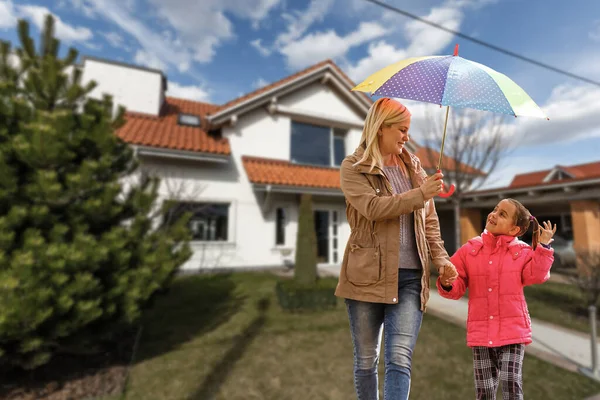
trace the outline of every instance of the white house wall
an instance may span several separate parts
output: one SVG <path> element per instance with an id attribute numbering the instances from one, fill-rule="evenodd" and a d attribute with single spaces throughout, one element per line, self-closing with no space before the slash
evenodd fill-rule
<path id="1" fill-rule="evenodd" d="M 265 108 L 259 108 L 251 112 L 240 117 L 237 123 L 234 127 L 228 127 L 223 130 L 223 134 L 229 140 L 232 153 L 237 160 L 243 155 L 276 159 L 289 161 L 290 157 L 291 125 L 291 121 L 289 117 L 275 114 L 276 115 L 269 114 Z"/>
<path id="2" fill-rule="evenodd" d="M 267 113 L 266 108 L 261 107 L 239 117 L 235 126 L 223 128 L 223 135 L 229 140 L 232 152 L 231 163 L 227 168 L 222 165 L 201 167 L 195 164 L 171 168 L 171 175 L 180 177 L 193 187 L 202 186 L 201 193 L 197 197 L 197 201 L 211 201 L 228 202 L 232 204 L 230 211 L 229 243 L 192 242 L 195 253 L 191 260 L 185 264 L 184 269 L 238 267 L 258 267 L 279 266 L 293 262 L 296 243 L 298 211 L 298 196 L 291 194 L 273 194 L 268 209 L 263 213 L 264 192 L 255 192 L 245 173 L 241 156 L 251 156 L 290 161 L 291 120 L 288 116 Z M 324 91 L 325 86 L 316 84 L 280 99 L 282 103 L 295 109 L 313 112 L 331 111 L 338 118 L 354 122 L 361 121 L 351 109 L 331 90 Z M 340 198 L 316 199 L 314 209 L 335 209 L 339 216 L 339 261 L 349 234 L 349 228 L 346 220 L 344 200 Z M 276 223 L 275 214 L 277 207 L 284 207 L 286 216 L 285 231 L 285 245 L 275 246 Z M 362 131 L 354 129 L 348 133 L 346 145 L 347 153 L 351 153 L 358 143 Z"/>
<path id="3" fill-rule="evenodd" d="M 183 266 L 184 270 L 238 267 L 263 267 L 278 266 L 293 263 L 298 225 L 298 195 L 273 193 L 267 208 L 263 213 L 265 192 L 256 192 L 246 176 L 241 156 L 251 156 L 290 161 L 291 119 L 287 116 L 268 113 L 265 108 L 259 108 L 239 117 L 236 126 L 223 128 L 223 135 L 229 140 L 232 152 L 231 161 L 229 165 L 192 162 L 177 162 L 162 160 L 148 160 L 144 162 L 145 168 L 153 170 L 171 184 L 163 183 L 160 192 L 163 197 L 173 197 L 173 189 L 186 188 L 183 193 L 178 193 L 181 200 L 188 200 L 230 203 L 228 243 L 192 241 L 193 257 Z M 280 99 L 288 106 L 311 112 L 330 110 L 336 111 L 336 117 L 347 120 L 360 121 L 354 112 L 330 89 L 322 93 L 324 86 L 315 85 Z M 343 196 L 330 198 L 315 197 L 314 209 L 337 210 L 339 215 L 338 236 L 338 259 L 340 263 L 349 233 Z M 278 207 L 285 208 L 285 245 L 275 246 L 276 227 L 275 214 Z M 347 136 L 346 149 L 348 153 L 354 151 L 361 134 L 360 130 L 354 129 Z"/>
<path id="4" fill-rule="evenodd" d="M 337 94 L 337 91 L 327 84 L 315 83 L 283 97 L 279 101 L 282 105 L 290 107 L 298 111 L 306 111 L 318 114 L 324 114 L 353 123 L 362 124 L 364 119 L 352 109 L 347 101 Z"/>
<path id="5" fill-rule="evenodd" d="M 276 203 L 264 216 L 261 210 L 262 202 L 262 193 L 255 194 L 245 175 L 240 158 L 234 157 L 234 162 L 228 165 L 191 162 L 177 162 L 148 158 L 143 159 L 144 169 L 162 178 L 159 193 L 162 199 L 177 199 L 183 201 L 230 203 L 229 215 L 228 242 L 210 242 L 192 241 L 191 246 L 194 253 L 192 257 L 181 269 L 190 270 L 235 267 L 259 267 L 280 266 L 291 258 L 281 255 L 281 248 L 295 247 L 295 238 L 297 215 L 297 206 L 292 198 L 275 199 Z M 275 220 L 274 215 L 276 206 L 284 206 L 290 219 L 286 223 L 286 245 L 276 249 L 275 242 Z"/>
<path id="6" fill-rule="evenodd" d="M 91 59 L 85 59 L 82 80 L 84 85 L 93 79 L 97 84 L 96 88 L 91 92 L 90 97 L 100 99 L 106 93 L 112 95 L 115 106 L 122 105 L 129 111 L 154 115 L 158 115 L 162 102 L 162 77 L 160 73 Z"/>
<path id="7" fill-rule="evenodd" d="M 245 268 L 278 266 L 293 263 L 296 243 L 299 198 L 297 194 L 272 193 L 270 201 L 265 205 L 265 193 L 255 191 L 244 170 L 241 156 L 251 156 L 290 161 L 291 121 L 289 116 L 268 113 L 264 106 L 239 116 L 235 125 L 223 127 L 222 133 L 229 141 L 232 153 L 229 164 L 150 157 L 146 156 L 142 160 L 143 169 L 162 178 L 159 193 L 162 199 L 177 199 L 185 201 L 230 203 L 227 243 L 192 241 L 193 256 L 181 269 L 188 270 L 241 267 Z M 152 114 L 157 114 L 161 95 L 161 74 L 126 68 L 88 60 L 85 65 L 84 78 L 97 80 L 100 84 L 94 93 L 111 92 L 117 103 L 125 104 L 130 110 Z M 316 83 L 278 99 L 279 103 L 298 111 L 331 115 L 337 119 L 355 123 L 362 123 L 362 119 L 336 91 L 328 86 Z M 338 235 L 338 263 L 341 263 L 344 248 L 350 232 L 346 218 L 343 197 L 314 197 L 314 209 L 336 210 L 339 216 Z M 279 206 L 285 208 L 285 244 L 276 246 L 276 210 Z M 346 153 L 352 153 L 358 144 L 361 133 L 361 129 L 351 129 L 346 138 Z"/>

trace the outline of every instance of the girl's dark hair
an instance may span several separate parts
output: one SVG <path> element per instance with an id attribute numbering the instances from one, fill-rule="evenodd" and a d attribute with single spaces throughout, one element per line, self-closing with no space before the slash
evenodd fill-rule
<path id="1" fill-rule="evenodd" d="M 536 218 L 532 216 L 528 209 L 523 206 L 520 202 L 514 199 L 509 198 L 505 199 L 517 207 L 516 208 L 515 219 L 514 224 L 520 228 L 520 230 L 517 236 L 521 236 L 526 233 L 531 225 L 533 225 L 532 244 L 532 248 L 535 250 L 539 242 L 540 232 L 540 227 L 538 222 Z"/>

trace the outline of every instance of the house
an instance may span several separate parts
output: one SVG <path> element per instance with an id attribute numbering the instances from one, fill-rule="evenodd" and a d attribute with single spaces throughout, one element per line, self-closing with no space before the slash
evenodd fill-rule
<path id="1" fill-rule="evenodd" d="M 557 165 L 551 169 L 520 174 L 516 175 L 507 187 L 469 192 L 465 197 L 461 219 L 461 240 L 466 240 L 480 232 L 485 223 L 485 216 L 500 199 L 509 197 L 521 201 L 540 222 L 548 220 L 558 225 L 556 237 L 573 241 L 573 247 L 581 249 L 589 249 L 600 248 L 600 162 L 589 163 L 567 166 Z"/>
<path id="2" fill-rule="evenodd" d="M 133 147 L 142 164 L 141 173 L 162 177 L 160 197 L 178 202 L 176 210 L 193 212 L 191 221 L 193 257 L 183 266 L 183 270 L 271 267 L 293 264 L 298 220 L 299 195 L 306 192 L 312 195 L 320 265 L 340 265 L 350 232 L 345 213 L 345 201 L 340 189 L 339 164 L 346 155 L 352 153 L 359 143 L 364 118 L 372 102 L 365 94 L 349 90 L 355 85 L 334 62 L 327 60 L 221 105 L 186 100 L 165 96 L 169 82 L 161 71 L 86 56 L 82 61 L 84 81 L 94 79 L 99 84 L 90 96 L 97 97 L 105 93 L 112 94 L 115 102 L 127 108 L 127 123 L 116 133 Z M 514 197 L 523 202 L 536 216 L 561 222 L 562 234 L 573 228 L 576 245 L 589 246 L 599 242 L 600 218 L 598 197 L 600 178 L 600 167 L 598 163 L 568 167 L 558 166 L 552 170 L 516 176 L 511 185 L 505 188 L 467 193 L 460 215 L 461 243 L 482 232 L 486 215 L 501 198 Z M 454 251 L 454 210 L 449 202 L 436 198 L 442 236 L 450 253 Z M 409 141 L 407 148 L 419 157 L 428 173 L 434 172 L 437 153 Z M 445 156 L 444 169 L 454 168 L 455 161 Z M 470 173 L 474 177 L 482 173 L 473 169 Z"/>
<path id="3" fill-rule="evenodd" d="M 339 166 L 344 157 L 357 147 L 362 131 L 363 121 L 372 102 L 367 95 L 349 90 L 355 85 L 334 62 L 327 60 L 222 105 L 216 105 L 164 96 L 169 82 L 161 71 L 86 56 L 82 61 L 84 81 L 95 80 L 98 85 L 91 96 L 98 97 L 105 93 L 113 94 L 114 102 L 127 108 L 126 123 L 117 133 L 122 139 L 131 144 L 142 163 L 142 173 L 162 177 L 160 192 L 163 199 L 177 199 L 178 209 L 190 211 L 194 214 L 190 223 L 194 237 L 191 245 L 195 253 L 183 269 L 242 267 L 247 268 L 293 264 L 297 228 L 299 193 L 312 194 L 319 262 L 324 265 L 340 264 L 350 231 L 345 214 L 345 202 L 340 187 Z M 425 150 L 410 142 L 407 148 L 418 155 Z M 431 173 L 434 167 L 424 158 L 424 166 Z"/>

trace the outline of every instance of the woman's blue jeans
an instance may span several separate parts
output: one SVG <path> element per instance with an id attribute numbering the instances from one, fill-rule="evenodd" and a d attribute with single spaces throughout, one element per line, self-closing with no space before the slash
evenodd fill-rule
<path id="1" fill-rule="evenodd" d="M 379 357 L 381 337 L 383 328 L 385 360 L 384 400 L 408 400 L 410 389 L 412 356 L 422 321 L 421 301 L 420 296 L 422 270 L 399 269 L 399 281 L 398 304 L 392 304 L 372 303 L 346 299 L 346 303 L 349 319 L 354 351 L 354 382 L 358 400 L 378 400 L 378 381 L 377 368 Z"/>

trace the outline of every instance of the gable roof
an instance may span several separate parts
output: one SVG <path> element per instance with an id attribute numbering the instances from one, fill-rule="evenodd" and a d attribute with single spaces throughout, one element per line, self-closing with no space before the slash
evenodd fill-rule
<path id="1" fill-rule="evenodd" d="M 257 106 L 268 101 L 279 93 L 285 89 L 302 80 L 307 79 L 313 76 L 316 78 L 328 72 L 336 75 L 339 80 L 343 82 L 347 89 L 346 95 L 351 98 L 355 98 L 359 99 L 363 107 L 367 110 L 373 102 L 369 96 L 361 92 L 351 92 L 350 89 L 356 85 L 332 60 L 328 59 L 291 75 L 232 100 L 224 104 L 208 116 L 210 122 L 216 122 L 246 105 L 250 106 L 255 102 Z"/>
<path id="2" fill-rule="evenodd" d="M 117 131 L 117 135 L 130 144 L 178 150 L 182 150 L 227 155 L 231 154 L 229 142 L 226 138 L 221 138 L 208 133 L 208 124 L 205 117 L 209 112 L 213 112 L 220 107 L 207 103 L 167 97 L 158 117 L 139 113 L 126 113 L 126 123 Z M 178 117 L 179 113 L 193 114 L 201 117 L 201 127 L 187 126 L 178 124 Z"/>
<path id="3" fill-rule="evenodd" d="M 566 182 L 578 180 L 583 180 L 593 178 L 600 177 L 600 162 L 591 162 L 593 163 L 588 163 L 570 166 L 557 166 L 553 169 L 550 169 L 515 175 L 508 188 L 514 188 L 539 185 L 560 182 Z M 547 180 L 546 178 L 558 170 L 572 176 L 573 177 L 560 180 L 556 179 Z"/>

